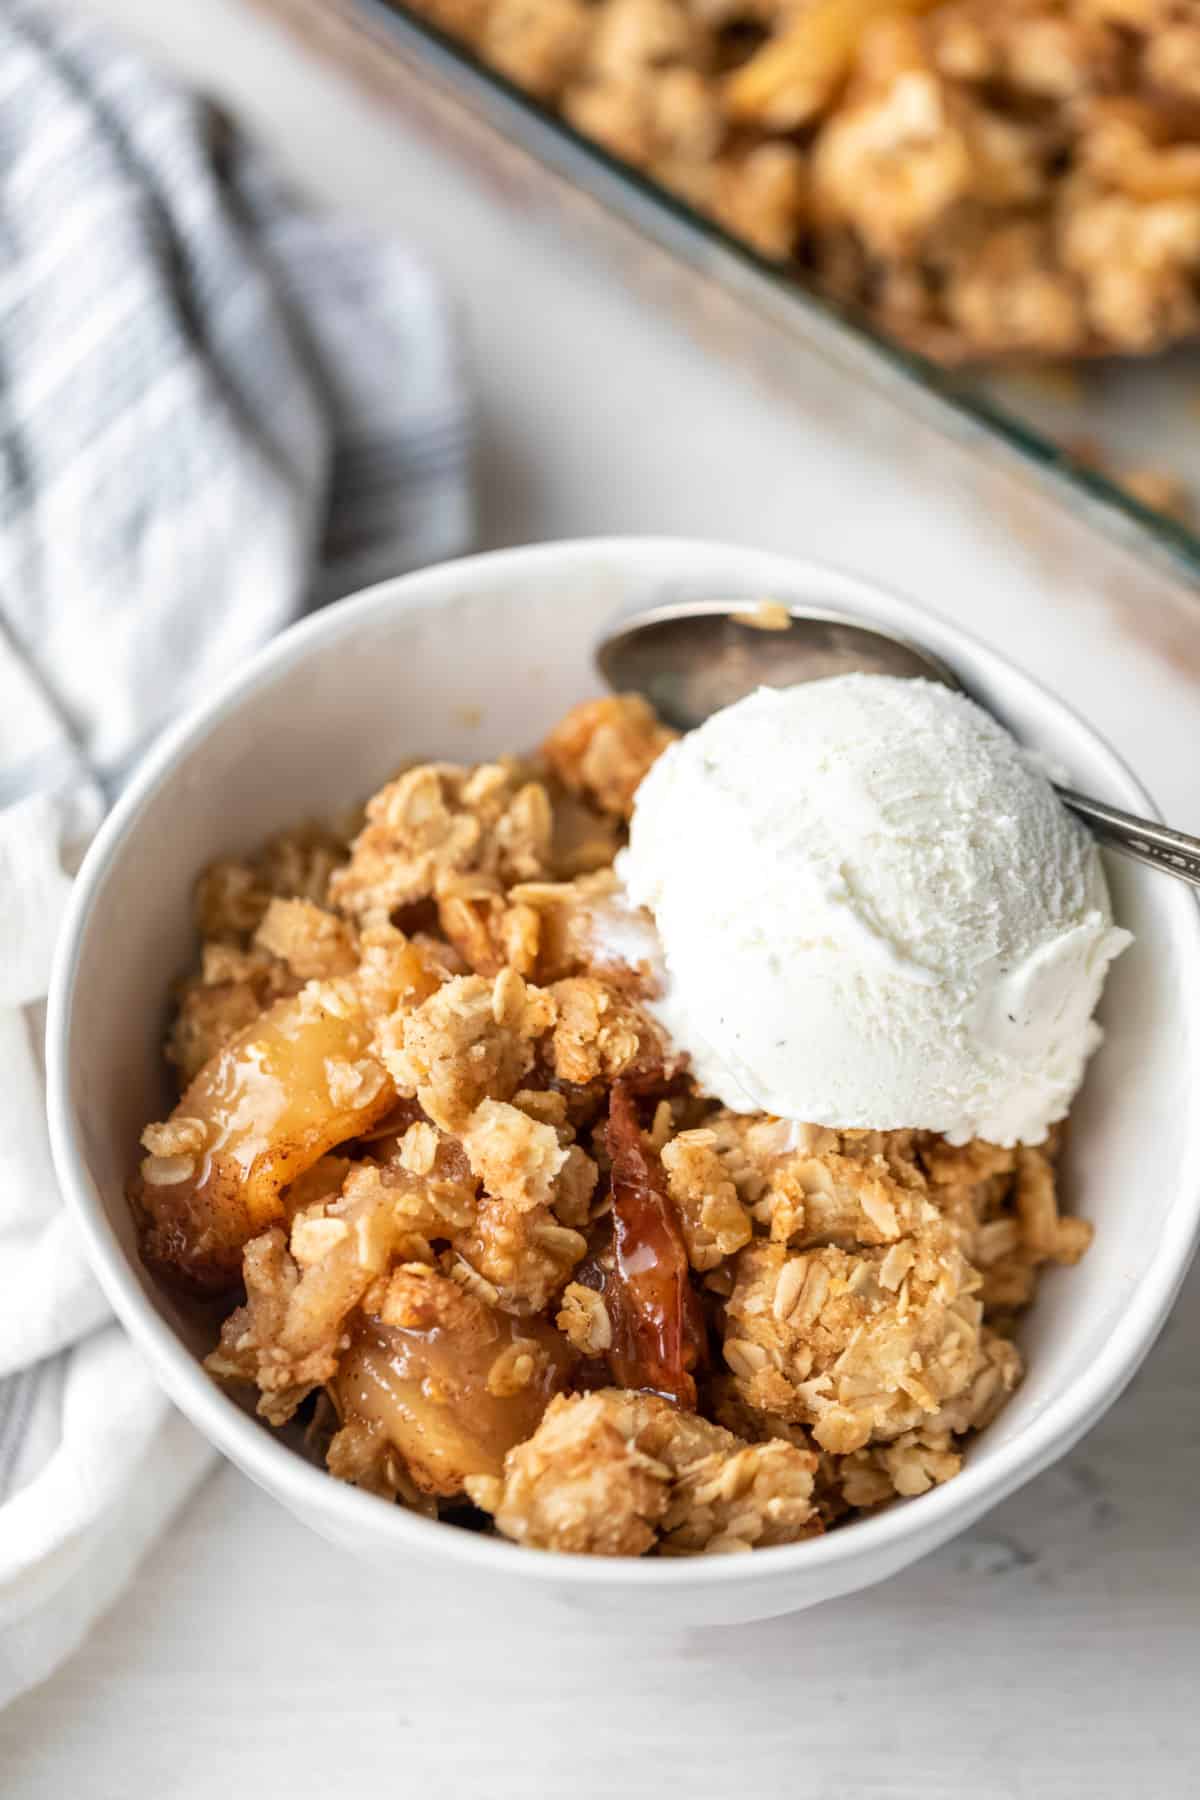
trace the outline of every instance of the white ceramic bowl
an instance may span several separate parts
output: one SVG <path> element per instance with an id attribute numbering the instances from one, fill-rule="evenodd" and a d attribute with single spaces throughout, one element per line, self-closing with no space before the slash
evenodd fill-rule
<path id="1" fill-rule="evenodd" d="M 1079 788 L 1136 810 L 1151 810 L 1148 798 L 1111 750 L 1051 694 L 952 627 L 851 577 L 777 556 L 693 541 L 619 540 L 556 544 L 483 556 L 392 581 L 312 617 L 277 640 L 209 704 L 164 737 L 100 833 L 77 883 L 53 982 L 48 1031 L 49 1105 L 57 1169 L 111 1303 L 180 1408 L 234 1463 L 320 1533 L 423 1586 L 470 1581 L 484 1599 L 531 1610 L 570 1607 L 662 1626 L 742 1621 L 800 1608 L 882 1579 L 940 1544 L 1067 1450 L 1121 1392 L 1160 1329 L 1192 1254 L 1200 1211 L 1200 1111 L 1193 1098 L 1200 1063 L 1200 913 L 1186 888 L 1129 863 L 1109 862 L 1116 912 L 1138 939 L 1111 976 L 1102 1012 L 1108 1033 L 1074 1117 L 1068 1174 L 1072 1204 L 1096 1223 L 1096 1244 L 1078 1269 L 1048 1274 L 1023 1334 L 1029 1375 L 999 1421 L 971 1447 L 961 1476 L 935 1491 L 811 1542 L 743 1557 L 635 1562 L 546 1556 L 416 1517 L 333 1480 L 260 1425 L 202 1372 L 195 1333 L 140 1268 L 123 1192 L 144 1120 L 162 1115 L 165 1085 L 160 1057 L 168 984 L 193 955 L 189 889 L 210 858 L 254 846 L 277 827 L 344 808 L 412 754 L 469 760 L 533 742 L 572 703 L 598 690 L 589 650 L 602 624 L 629 603 L 687 597 L 764 594 L 841 606 L 928 642 L 1019 737 L 1066 766 Z"/>

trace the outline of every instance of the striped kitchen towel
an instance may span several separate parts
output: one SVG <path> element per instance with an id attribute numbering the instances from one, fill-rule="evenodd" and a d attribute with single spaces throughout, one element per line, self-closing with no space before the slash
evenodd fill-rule
<path id="1" fill-rule="evenodd" d="M 0 0 L 0 737 L 0 1704 L 47 1674 L 76 1644 L 206 1467 L 208 1451 L 162 1398 L 110 1316 L 59 1206 L 43 1124 L 40 1005 L 71 870 L 109 800 L 154 734 L 298 613 L 370 581 L 460 550 L 468 538 L 467 399 L 445 303 L 421 260 L 351 224 L 299 209 L 260 160 L 199 101 L 84 17 L 31 0 Z"/>

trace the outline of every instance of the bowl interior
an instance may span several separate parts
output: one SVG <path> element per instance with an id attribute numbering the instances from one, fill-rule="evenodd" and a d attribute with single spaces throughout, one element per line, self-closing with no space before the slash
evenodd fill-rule
<path id="1" fill-rule="evenodd" d="M 600 627 L 624 606 L 678 598 L 766 594 L 840 606 L 926 639 L 1021 738 L 1067 766 L 1077 787 L 1136 809 L 1145 799 L 1112 753 L 1051 697 L 945 626 L 850 579 L 745 550 L 663 541 L 545 547 L 477 559 L 407 578 L 321 614 L 275 645 L 204 717 L 172 735 L 108 825 L 81 883 L 73 934 L 59 971 L 62 1115 L 86 1173 L 85 1220 L 119 1310 L 137 1308 L 136 1290 L 194 1352 L 206 1348 L 200 1331 L 144 1276 L 122 1191 L 136 1158 L 139 1129 L 167 1102 L 160 1052 L 169 985 L 194 956 L 189 894 L 195 874 L 212 858 L 250 848 L 282 826 L 340 811 L 372 790 L 409 756 L 472 760 L 532 743 L 569 705 L 598 689 L 589 651 Z M 1029 1376 L 997 1424 L 970 1449 L 970 1468 L 982 1476 L 1052 1403 L 1086 1380 L 1166 1254 L 1181 1278 L 1194 1217 L 1191 1081 L 1198 1059 L 1193 1007 L 1199 921 L 1186 890 L 1131 863 L 1109 861 L 1116 914 L 1137 936 L 1109 980 L 1102 1013 L 1106 1036 L 1073 1117 L 1068 1172 L 1071 1205 L 1096 1223 L 1096 1244 L 1078 1269 L 1051 1273 L 1024 1330 Z"/>

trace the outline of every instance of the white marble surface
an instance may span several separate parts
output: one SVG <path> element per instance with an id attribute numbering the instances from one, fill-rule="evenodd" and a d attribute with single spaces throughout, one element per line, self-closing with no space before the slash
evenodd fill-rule
<path id="1" fill-rule="evenodd" d="M 437 1800 L 486 1792 L 499 1800 L 569 1790 L 575 1797 L 800 1793 L 817 1800 L 978 1795 L 993 1800 L 1123 1796 L 1133 1784 L 1151 1800 L 1196 1792 L 1196 1689 L 1200 1668 L 1199 1280 L 1193 1275 L 1165 1337 L 1131 1390 L 1076 1453 L 964 1538 L 885 1587 L 806 1615 L 754 1627 L 637 1642 L 582 1626 L 534 1637 L 516 1617 L 479 1617 L 467 1592 L 448 1596 L 443 1617 L 411 1619 L 403 1596 L 307 1534 L 227 1467 L 215 1474 L 79 1657 L 0 1719 L 0 1792 L 30 1800 L 82 1793 L 90 1800 L 199 1800 L 227 1790 L 292 1799 L 382 1791 Z M 690 531 L 827 555 L 919 590 L 1047 677 L 1108 732 L 1179 824 L 1200 828 L 1195 765 L 1196 691 L 1174 664 L 1119 630 L 1084 578 L 1063 570 L 1052 585 L 1003 528 L 965 542 L 962 526 L 915 504 L 902 462 L 829 435 L 686 342 L 585 261 L 497 213 L 441 161 L 227 0 L 90 0 L 232 100 L 315 192 L 424 242 L 461 298 L 481 399 L 483 543 L 614 530 Z"/>

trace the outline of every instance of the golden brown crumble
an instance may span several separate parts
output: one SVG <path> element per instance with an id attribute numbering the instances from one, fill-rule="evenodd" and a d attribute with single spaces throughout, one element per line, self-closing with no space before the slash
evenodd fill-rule
<path id="1" fill-rule="evenodd" d="M 348 864 L 332 873 L 328 896 L 343 912 L 365 924 L 385 925 L 394 914 L 447 892 L 458 892 L 462 876 L 493 877 L 504 883 L 537 879 L 549 873 L 552 829 L 551 807 L 543 784 L 527 779 L 521 765 L 500 762 L 469 769 L 454 765 L 421 765 L 410 769 L 375 795 L 367 806 L 367 824 L 354 842 Z"/>
<path id="2" fill-rule="evenodd" d="M 276 959 L 301 983 L 313 979 L 324 979 L 353 973 L 359 960 L 355 933 L 344 920 L 307 899 L 272 897 L 254 935 L 253 946 Z"/>
<path id="3" fill-rule="evenodd" d="M 716 1553 L 798 1541 L 822 1529 L 812 1498 L 817 1456 L 783 1441 L 751 1446 L 699 1416 L 680 1412 L 660 1396 L 610 1389 L 553 1399 L 533 1437 L 507 1454 L 503 1476 L 469 1480 L 469 1495 L 493 1517 L 502 1534 L 524 1544 L 550 1550 L 612 1555 L 642 1555 L 656 1545 L 663 1554 Z"/>
<path id="4" fill-rule="evenodd" d="M 960 1392 L 970 1378 L 977 1360 L 981 1307 L 974 1295 L 976 1278 L 957 1250 L 951 1233 L 933 1227 L 922 1236 L 854 1255 L 832 1245 L 792 1255 L 779 1243 L 756 1242 L 738 1254 L 734 1288 L 727 1304 L 723 1353 L 748 1405 L 811 1427 L 819 1446 L 840 1455 L 908 1429 Z"/>
<path id="5" fill-rule="evenodd" d="M 659 1521 L 666 1511 L 669 1489 L 665 1470 L 630 1441 L 634 1433 L 621 1430 L 622 1418 L 602 1394 L 555 1398 L 534 1435 L 507 1456 L 503 1475 L 471 1480 L 466 1491 L 479 1507 L 491 1513 L 502 1534 L 532 1546 L 568 1552 L 641 1556 L 655 1543 Z"/>
<path id="6" fill-rule="evenodd" d="M 661 1157 L 667 1175 L 668 1191 L 678 1213 L 692 1268 L 702 1272 L 714 1270 L 750 1240 L 753 1228 L 750 1216 L 738 1197 L 736 1188 L 716 1152 L 716 1135 L 705 1128 L 680 1133 L 662 1146 Z"/>
<path id="7" fill-rule="evenodd" d="M 332 873 L 346 857 L 345 839 L 321 826 L 312 824 L 273 837 L 256 856 L 243 860 L 222 860 L 208 867 L 196 885 L 195 908 L 197 926 L 203 939 L 245 947 L 267 910 L 272 896 L 323 902 Z"/>
<path id="8" fill-rule="evenodd" d="M 473 1228 L 454 1237 L 453 1246 L 465 1268 L 486 1283 L 499 1306 L 518 1315 L 532 1315 L 548 1309 L 588 1250 L 584 1234 L 561 1223 L 548 1206 L 520 1207 L 500 1197 L 483 1196 Z"/>
<path id="9" fill-rule="evenodd" d="M 555 1006 L 548 993 L 531 988 L 514 972 L 508 969 L 491 982 L 475 975 L 450 979 L 412 1012 L 397 1012 L 380 1027 L 380 1051 L 399 1092 L 414 1096 L 431 1120 L 448 1130 L 463 1129 L 482 1100 L 511 1098 L 533 1065 L 536 1041 L 554 1024 Z"/>
<path id="10" fill-rule="evenodd" d="M 500 1533 L 526 1545 L 603 1554 L 694 1554 L 787 1544 L 953 1477 L 970 1435 L 992 1421 L 1022 1373 L 1011 1330 L 1047 1263 L 1072 1264 L 1086 1251 L 1091 1227 L 1060 1212 L 1056 1175 L 1060 1130 L 1039 1147 L 953 1146 L 923 1131 L 839 1131 L 725 1110 L 697 1091 L 650 1011 L 658 959 L 626 914 L 614 934 L 615 856 L 635 786 L 669 738 L 642 702 L 599 701 L 568 714 L 537 759 L 409 769 L 372 800 L 348 861 L 341 840 L 312 828 L 277 839 L 258 858 L 220 865 L 200 882 L 201 968 L 181 986 L 168 1052 L 186 1084 L 174 1112 L 146 1127 L 131 1195 L 146 1260 L 164 1279 L 222 1300 L 226 1318 L 207 1366 L 219 1379 L 249 1384 L 269 1425 L 312 1415 L 308 1435 L 337 1476 L 423 1513 L 480 1507 Z M 669 2 L 642 50 L 676 44 Z M 651 16 L 634 4 L 627 29 L 650 31 Z"/>
<path id="11" fill-rule="evenodd" d="M 552 1123 L 540 1121 L 507 1102 L 484 1100 L 477 1106 L 459 1135 L 472 1171 L 490 1195 L 509 1201 L 520 1212 L 552 1203 L 556 1182 L 569 1155 Z"/>
<path id="12" fill-rule="evenodd" d="M 626 820 L 631 814 L 635 791 L 652 764 L 676 735 L 662 725 L 646 701 L 636 695 L 608 696 L 576 707 L 549 736 L 543 749 L 551 767 L 569 791 L 585 797 L 605 812 Z"/>
<path id="13" fill-rule="evenodd" d="M 944 361 L 1145 353 L 1196 335 L 1200 325 L 1200 16 L 1185 0 L 768 0 L 418 0 L 418 7 L 595 140 L 758 248 L 871 315 L 887 333 Z M 621 812 L 633 789 L 606 745 L 610 774 L 586 777 Z M 581 735 L 595 733 L 598 714 L 574 727 Z M 567 744 L 566 763 L 580 766 L 580 750 Z"/>
<path id="14" fill-rule="evenodd" d="M 627 1000 L 605 982 L 592 977 L 575 977 L 557 983 L 550 990 L 557 1014 L 548 1054 L 556 1078 L 578 1086 L 599 1081 L 609 1083 L 625 1075 L 664 1073 L 673 1060 L 662 1031 L 643 1009 Z"/>
<path id="15" fill-rule="evenodd" d="M 554 1322 L 576 1351 L 584 1358 L 598 1358 L 612 1347 L 613 1339 L 612 1323 L 602 1295 L 592 1288 L 571 1281 L 564 1290 L 561 1308 Z"/>

